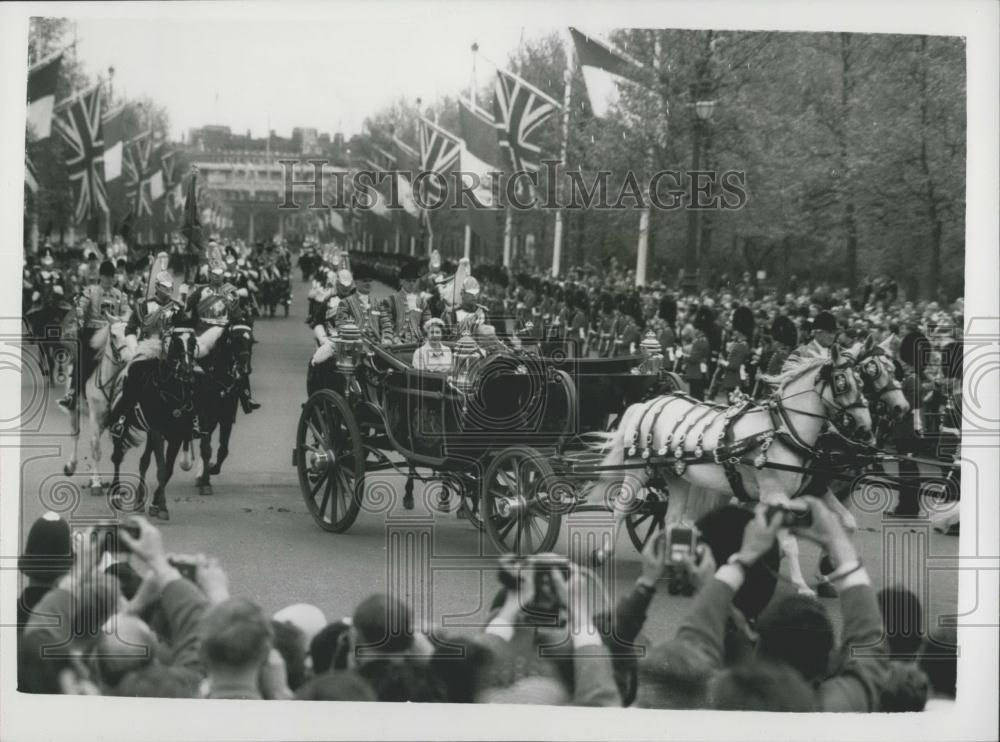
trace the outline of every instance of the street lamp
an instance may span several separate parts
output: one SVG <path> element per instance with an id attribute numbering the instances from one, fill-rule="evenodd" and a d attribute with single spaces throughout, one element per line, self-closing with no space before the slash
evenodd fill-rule
<path id="1" fill-rule="evenodd" d="M 710 83 L 705 82 L 691 86 L 691 108 L 694 114 L 693 133 L 692 173 L 700 171 L 702 166 L 702 152 L 706 129 L 714 113 L 716 101 L 708 96 L 711 92 Z M 701 210 L 693 203 L 689 203 L 688 236 L 685 253 L 682 293 L 689 294 L 697 293 L 700 284 L 698 266 L 701 249 Z"/>

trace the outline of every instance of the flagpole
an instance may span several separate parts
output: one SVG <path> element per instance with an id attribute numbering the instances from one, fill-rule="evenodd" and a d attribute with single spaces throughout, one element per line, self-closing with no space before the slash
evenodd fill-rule
<path id="1" fill-rule="evenodd" d="M 640 214 L 640 218 L 637 251 L 637 259 L 635 273 L 635 287 L 643 287 L 646 283 L 651 206 L 649 200 L 650 195 L 647 187 L 644 194 L 646 201 Z M 658 34 L 653 29 L 654 43 L 654 56 L 653 63 L 655 72 L 659 71 L 661 52 L 661 42 Z M 651 140 L 647 150 L 646 164 L 647 170 L 647 177 L 651 177 L 654 163 L 654 146 Z"/>
<path id="2" fill-rule="evenodd" d="M 571 99 L 574 51 L 572 42 L 565 44 L 567 63 L 564 78 L 565 87 L 564 94 L 562 132 L 562 138 L 559 165 L 565 167 L 568 154 L 569 120 L 572 101 Z M 552 265 L 552 277 L 558 277 L 560 273 L 562 235 L 563 231 L 563 211 L 557 206 L 554 229 Z"/>
<path id="3" fill-rule="evenodd" d="M 471 47 L 472 55 L 472 78 L 470 84 L 470 99 L 472 112 L 475 114 L 477 109 L 477 87 L 476 60 L 478 49 L 478 44 L 474 42 Z M 464 257 L 471 260 L 471 251 L 472 235 L 471 224 L 467 215 L 464 232 Z"/>

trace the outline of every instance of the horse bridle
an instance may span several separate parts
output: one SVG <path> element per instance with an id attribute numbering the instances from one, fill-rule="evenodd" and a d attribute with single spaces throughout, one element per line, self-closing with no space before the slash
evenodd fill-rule
<path id="1" fill-rule="evenodd" d="M 810 389 L 788 396 L 783 396 L 780 389 L 775 392 L 769 403 L 769 407 L 778 413 L 789 435 L 797 446 L 812 453 L 813 447 L 805 443 L 788 414 L 790 412 L 810 417 L 828 420 L 838 431 L 842 428 L 850 431 L 854 425 L 850 411 L 856 409 L 867 409 L 869 405 L 863 394 L 856 385 L 854 389 L 858 395 L 858 399 L 847 404 L 840 403 L 837 398 L 845 395 L 850 388 L 847 375 L 856 372 L 850 362 L 835 366 L 829 363 L 820 368 Z M 787 407 L 785 402 L 797 396 L 809 393 L 816 393 L 828 414 L 823 415 Z M 832 392 L 832 399 L 828 400 L 825 395 L 827 387 Z M 825 378 L 829 374 L 830 379 Z"/>

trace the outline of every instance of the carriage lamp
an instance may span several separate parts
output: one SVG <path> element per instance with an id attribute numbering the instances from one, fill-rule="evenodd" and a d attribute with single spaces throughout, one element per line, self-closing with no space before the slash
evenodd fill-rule
<path id="1" fill-rule="evenodd" d="M 338 332 L 336 337 L 332 339 L 335 350 L 336 364 L 338 371 L 347 377 L 348 384 L 347 388 L 350 388 L 350 383 L 361 356 L 362 348 L 360 327 L 349 321 L 338 327 Z"/>
<path id="2" fill-rule="evenodd" d="M 468 334 L 464 334 L 455 345 L 453 356 L 453 382 L 464 393 L 468 393 L 472 385 L 473 361 L 479 357 L 479 347 L 475 340 Z"/>

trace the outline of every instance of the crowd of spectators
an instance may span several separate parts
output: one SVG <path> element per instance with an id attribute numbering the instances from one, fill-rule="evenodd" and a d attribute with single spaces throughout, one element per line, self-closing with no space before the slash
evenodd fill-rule
<path id="1" fill-rule="evenodd" d="M 729 505 L 706 515 L 697 523 L 698 547 L 674 564 L 662 531 L 643 549 L 640 578 L 615 598 L 597 574 L 554 554 L 499 559 L 498 588 L 481 630 L 456 631 L 421 625 L 400 595 L 374 593 L 333 621 L 314 605 L 294 602 L 271 616 L 229 582 L 224 567 L 211 557 L 170 554 L 161 531 L 139 516 L 115 528 L 75 531 L 54 513 L 46 514 L 31 527 L 19 566 L 26 581 L 19 603 L 18 687 L 21 692 L 142 697 L 537 704 L 676 709 L 733 709 L 786 711 L 917 711 L 954 702 L 956 657 L 953 636 L 928 636 L 920 602 L 904 587 L 893 586 L 877 592 L 841 522 L 818 500 L 806 497 L 812 522 L 792 532 L 819 545 L 832 558 L 842 621 L 839 637 L 824 602 L 779 590 L 777 535 L 782 518 Z M 668 568 L 685 570 L 698 589 L 672 635 L 649 636 L 643 626 Z"/>

